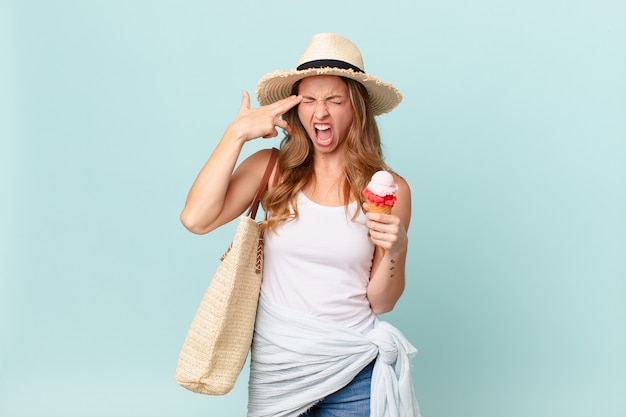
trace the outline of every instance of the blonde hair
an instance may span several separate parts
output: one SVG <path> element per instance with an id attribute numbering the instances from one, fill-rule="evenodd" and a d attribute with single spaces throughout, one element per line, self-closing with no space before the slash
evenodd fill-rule
<path id="1" fill-rule="evenodd" d="M 351 79 L 339 77 L 346 83 L 353 112 L 353 121 L 348 131 L 346 139 L 341 145 L 345 159 L 343 186 L 344 203 L 346 207 L 354 198 L 360 203 L 353 217 L 357 215 L 364 200 L 361 192 L 377 170 L 388 169 L 384 162 L 379 131 L 372 109 L 368 93 L 363 85 Z M 312 141 L 308 136 L 298 116 L 297 105 L 284 114 L 284 118 L 292 128 L 292 133 L 285 136 L 281 143 L 278 161 L 280 183 L 262 197 L 263 208 L 270 214 L 269 220 L 261 225 L 266 229 L 272 229 L 281 222 L 288 221 L 298 216 L 297 195 L 314 176 L 314 150 Z M 299 82 L 292 89 L 292 94 L 298 94 Z"/>

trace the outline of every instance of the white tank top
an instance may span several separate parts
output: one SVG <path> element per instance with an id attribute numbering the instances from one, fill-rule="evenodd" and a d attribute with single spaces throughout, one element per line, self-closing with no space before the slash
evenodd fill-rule
<path id="1" fill-rule="evenodd" d="M 347 212 L 345 206 L 335 207 L 324 206 L 309 200 L 301 191 L 298 196 L 298 219 L 280 224 L 275 230 L 265 233 L 264 244 L 264 264 L 261 296 L 268 302 L 341 323 L 359 332 L 367 331 L 376 319 L 366 295 L 374 251 L 374 246 L 369 239 L 365 216 L 361 210 L 353 222 L 352 217 L 357 206 L 357 201 L 349 204 Z"/>

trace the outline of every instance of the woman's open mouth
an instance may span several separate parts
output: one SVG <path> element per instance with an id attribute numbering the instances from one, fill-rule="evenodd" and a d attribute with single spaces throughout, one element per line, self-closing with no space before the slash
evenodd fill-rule
<path id="1" fill-rule="evenodd" d="M 315 131 L 315 135 L 316 141 L 319 145 L 326 146 L 330 145 L 332 143 L 333 137 L 332 129 L 330 124 L 314 124 Z"/>

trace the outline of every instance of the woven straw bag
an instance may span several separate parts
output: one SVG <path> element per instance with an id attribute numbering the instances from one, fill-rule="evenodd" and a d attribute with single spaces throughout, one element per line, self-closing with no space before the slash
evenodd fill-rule
<path id="1" fill-rule="evenodd" d="M 278 151 L 272 148 L 272 154 L 260 186 L 247 213 L 241 216 L 231 245 L 224 255 L 203 297 L 190 326 L 179 355 L 175 375 L 176 383 L 194 392 L 210 395 L 222 395 L 228 393 L 232 388 L 245 363 L 251 344 L 262 277 L 262 242 L 263 238 L 259 225 L 255 220 L 260 198 L 265 189 L 276 162 Z"/>

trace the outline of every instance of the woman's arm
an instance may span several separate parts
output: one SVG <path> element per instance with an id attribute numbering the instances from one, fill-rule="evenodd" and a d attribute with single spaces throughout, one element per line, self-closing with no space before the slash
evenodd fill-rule
<path id="1" fill-rule="evenodd" d="M 268 138 L 278 136 L 277 127 L 289 131 L 289 125 L 281 118 L 282 114 L 300 102 L 301 98 L 293 96 L 256 109 L 250 109 L 250 96 L 244 91 L 241 107 L 237 118 L 229 125 L 219 143 L 198 175 L 190 190 L 183 210 L 180 217 L 183 224 L 187 229 L 195 233 L 202 234 L 209 232 L 241 215 L 251 202 L 259 185 L 270 155 L 270 150 L 259 151 L 245 160 L 235 170 L 235 166 L 245 142 L 261 137 Z"/>
<path id="2" fill-rule="evenodd" d="M 394 174 L 395 179 L 398 186 L 397 199 L 390 215 L 367 212 L 368 221 L 367 225 L 370 229 L 370 235 L 374 244 L 384 249 L 384 256 L 376 247 L 367 295 L 372 309 L 376 314 L 380 314 L 391 311 L 400 297 L 405 287 L 405 266 L 408 247 L 408 241 L 407 232 L 411 215 L 411 199 L 410 188 L 404 179 Z M 363 205 L 367 209 L 367 202 Z"/>

